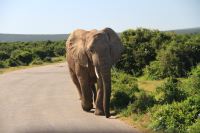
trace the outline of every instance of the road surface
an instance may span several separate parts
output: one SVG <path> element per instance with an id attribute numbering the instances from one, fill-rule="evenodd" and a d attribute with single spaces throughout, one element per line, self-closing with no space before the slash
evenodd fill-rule
<path id="1" fill-rule="evenodd" d="M 127 125 L 121 121 L 114 118 L 107 119 L 103 116 L 96 116 L 91 112 L 85 112 L 81 109 L 80 100 L 78 100 L 78 94 L 76 89 L 70 78 L 66 63 L 59 63 L 61 64 L 56 64 L 20 70 L 0 75 L 0 133 L 94 133 L 135 133 L 138 131 Z"/>

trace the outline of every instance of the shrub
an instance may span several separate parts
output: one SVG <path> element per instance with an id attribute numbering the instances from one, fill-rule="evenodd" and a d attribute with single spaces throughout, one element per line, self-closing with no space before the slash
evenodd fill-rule
<path id="1" fill-rule="evenodd" d="M 137 79 L 131 75 L 125 73 L 121 71 L 117 71 L 113 69 L 112 72 L 112 86 L 113 90 L 124 90 L 130 98 L 131 96 L 132 98 L 132 94 L 134 94 L 134 93 L 139 91 L 138 85 L 137 83 Z"/>
<path id="2" fill-rule="evenodd" d="M 128 117 L 132 115 L 133 113 L 132 104 L 129 104 L 126 109 L 125 107 L 122 111 L 121 109 L 120 115 L 125 116 L 123 117 Z"/>
<path id="3" fill-rule="evenodd" d="M 200 119 L 197 119 L 195 123 L 193 125 L 189 126 L 188 131 L 190 133 L 199 133 L 200 131 Z"/>
<path id="4" fill-rule="evenodd" d="M 154 79 L 162 79 L 170 76 L 179 77 L 187 76 L 188 71 L 190 71 L 192 67 L 196 66 L 200 61 L 199 57 L 200 55 L 200 43 L 189 41 L 184 42 L 184 37 L 183 40 L 182 39 L 180 43 L 178 40 L 178 42 L 174 40 L 167 44 L 166 47 L 165 47 L 157 52 L 157 54 L 156 61 L 152 62 L 149 66 L 146 66 L 145 70 L 144 70 L 148 77 Z"/>
<path id="5" fill-rule="evenodd" d="M 19 60 L 27 65 L 32 61 L 32 53 L 27 51 L 25 51 L 23 52 L 19 55 L 17 59 L 19 59 Z"/>
<path id="6" fill-rule="evenodd" d="M 200 98 L 199 96 L 197 97 L 190 97 L 186 100 L 182 102 L 174 102 L 171 104 L 164 105 L 160 105 L 151 110 L 151 119 L 152 123 L 151 126 L 155 131 L 159 131 L 160 130 L 166 132 L 170 132 L 175 133 L 180 132 L 182 133 L 187 132 L 187 128 L 193 124 L 197 118 L 199 113 L 200 113 Z"/>
<path id="7" fill-rule="evenodd" d="M 35 58 L 39 58 L 43 60 L 47 55 L 46 51 L 45 51 L 41 48 L 37 48 L 32 50 L 34 57 Z"/>
<path id="8" fill-rule="evenodd" d="M 185 90 L 186 93 L 187 91 L 187 95 L 190 96 L 200 95 L 200 65 L 196 66 L 198 67 L 193 68 L 188 78 L 184 80 L 182 84 L 181 83 L 181 87 Z"/>
<path id="9" fill-rule="evenodd" d="M 135 99 L 134 93 L 139 91 L 136 78 L 123 72 L 117 72 L 114 70 L 112 70 L 112 89 L 111 100 L 111 104 L 112 108 L 123 108 L 125 107 Z"/>
<path id="10" fill-rule="evenodd" d="M 14 58 L 10 58 L 8 61 L 8 66 L 15 67 L 16 66 L 23 65 L 23 63 L 18 60 Z"/>
<path id="11" fill-rule="evenodd" d="M 56 56 L 64 56 L 66 51 L 65 48 L 57 46 L 58 47 L 54 47 L 54 52 Z"/>
<path id="12" fill-rule="evenodd" d="M 157 56 L 157 60 L 152 62 L 151 62 L 149 66 L 146 66 L 145 70 L 145 74 L 151 79 L 161 79 L 172 76 L 176 77 L 180 77 L 181 76 L 179 72 L 180 70 L 180 63 L 179 58 L 176 56 L 177 55 L 169 50 L 162 49 L 164 50 L 160 50 Z"/>
<path id="13" fill-rule="evenodd" d="M 160 62 L 158 61 L 153 61 L 149 64 L 151 65 L 147 65 L 144 70 L 144 76 L 145 74 L 147 78 L 154 80 L 156 80 L 164 78 L 163 74 L 161 70 L 160 68 L 159 70 L 160 66 Z"/>
<path id="14" fill-rule="evenodd" d="M 45 62 L 51 62 L 52 61 L 51 57 L 48 57 L 48 56 L 43 59 Z"/>
<path id="15" fill-rule="evenodd" d="M 192 75 L 196 77 L 200 77 L 200 64 L 196 66 L 196 67 L 191 70 L 191 74 L 189 75 Z"/>
<path id="16" fill-rule="evenodd" d="M 56 62 L 65 61 L 65 58 L 62 56 L 58 57 L 56 57 L 52 58 L 52 62 Z"/>
<path id="17" fill-rule="evenodd" d="M 159 103 L 163 104 L 166 103 L 172 103 L 174 101 L 180 101 L 185 99 L 186 98 L 186 94 L 184 90 L 179 86 L 180 82 L 180 80 L 179 82 L 176 78 L 170 77 L 168 78 L 167 78 L 166 82 L 164 82 L 161 86 L 156 88 L 156 92 L 157 96 L 156 98 L 159 102 Z"/>
<path id="18" fill-rule="evenodd" d="M 4 68 L 8 66 L 7 65 L 5 61 L 0 61 L 0 68 Z"/>
<path id="19" fill-rule="evenodd" d="M 27 65 L 32 61 L 33 57 L 32 58 L 32 53 L 28 51 L 16 50 L 12 52 L 11 57 L 14 61 L 19 62 L 17 63 L 15 64 L 17 65 Z"/>
<path id="20" fill-rule="evenodd" d="M 44 63 L 43 62 L 41 59 L 40 59 L 37 58 L 33 60 L 31 64 L 39 65 Z"/>
<path id="21" fill-rule="evenodd" d="M 131 100 L 129 96 L 126 94 L 128 93 L 126 93 L 122 90 L 117 90 L 112 94 L 111 103 L 111 107 L 115 109 L 120 109 L 124 108 L 128 105 Z"/>
<path id="22" fill-rule="evenodd" d="M 117 68 L 135 76 L 138 76 L 142 74 L 143 73 L 142 69 L 152 61 L 155 60 L 157 53 L 166 43 L 164 42 L 171 40 L 171 37 L 172 35 L 168 33 L 159 32 L 158 30 L 150 30 L 142 28 L 139 28 L 135 30 L 131 29 L 127 30 L 120 34 L 120 36 L 121 40 L 124 45 L 124 52 L 122 53 L 122 57 L 118 63 L 116 65 Z"/>
<path id="23" fill-rule="evenodd" d="M 156 102 L 156 100 L 155 100 L 153 95 L 149 94 L 148 94 L 144 91 L 141 90 L 139 93 L 136 93 L 136 97 L 134 102 L 130 105 L 132 110 L 132 112 L 137 113 L 144 113 L 146 112 L 148 108 L 152 107 Z"/>
<path id="24" fill-rule="evenodd" d="M 148 108 L 153 106 L 155 102 L 153 95 L 145 93 L 143 90 L 139 90 L 138 86 L 137 81 L 134 77 L 130 75 L 120 71 L 112 70 L 112 88 L 111 103 L 111 107 L 115 109 L 124 109 L 128 106 L 129 113 L 144 113 Z"/>
<path id="25" fill-rule="evenodd" d="M 8 59 L 10 57 L 6 52 L 2 51 L 0 51 L 0 60 L 2 61 Z"/>
<path id="26" fill-rule="evenodd" d="M 147 112 L 147 109 L 151 108 L 152 107 L 153 107 L 156 102 L 154 97 L 153 96 L 153 95 L 145 93 L 146 92 L 143 91 L 136 93 L 135 100 L 126 107 L 128 108 L 123 109 L 121 114 L 124 116 L 127 116 L 125 117 L 132 115 L 133 113 L 142 114 Z"/>

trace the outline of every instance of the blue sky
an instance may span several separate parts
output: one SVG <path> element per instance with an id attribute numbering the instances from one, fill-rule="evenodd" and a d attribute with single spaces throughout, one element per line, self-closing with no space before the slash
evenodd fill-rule
<path id="1" fill-rule="evenodd" d="M 30 34 L 57 34 L 68 33 L 77 28 L 81 28 L 89 30 L 94 28 L 99 29 L 106 27 L 112 27 L 115 31 L 120 32 L 130 28 L 135 28 L 140 27 L 163 30 L 178 29 L 196 27 L 200 27 L 200 0 L 0 0 L 0 33 L 7 33 Z"/>

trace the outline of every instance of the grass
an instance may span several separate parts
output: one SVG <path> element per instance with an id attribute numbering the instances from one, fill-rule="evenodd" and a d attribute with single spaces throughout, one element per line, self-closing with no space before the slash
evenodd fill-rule
<path id="1" fill-rule="evenodd" d="M 155 90 L 156 88 L 157 87 L 161 85 L 164 81 L 165 80 L 147 80 L 147 79 L 143 77 L 136 78 L 138 79 L 138 87 L 148 92 L 151 92 Z"/>
<path id="2" fill-rule="evenodd" d="M 148 128 L 148 126 L 150 122 L 150 117 L 148 113 L 140 115 L 138 114 L 132 114 L 132 115 L 128 117 L 120 116 L 119 119 L 123 121 L 129 125 L 139 130 L 140 132 L 145 133 L 153 133 L 153 132 L 152 130 Z"/>
<path id="3" fill-rule="evenodd" d="M 154 131 L 153 130 L 149 128 L 149 126 L 151 122 L 150 118 L 150 114 L 148 110 L 147 113 L 141 114 L 133 113 L 129 116 L 123 115 L 123 113 L 127 113 L 122 111 L 119 115 L 119 119 L 120 119 L 131 126 L 137 129 L 139 129 L 139 131 L 146 133 L 154 133 Z M 162 85 L 162 84 L 165 80 L 166 79 L 160 80 L 149 80 L 143 76 L 138 78 L 137 79 L 138 83 L 138 87 L 141 89 L 145 90 L 146 93 L 151 92 L 155 91 L 155 90 L 157 87 Z M 182 82 L 187 79 L 185 78 L 177 78 Z M 163 132 L 158 132 L 161 133 Z"/>
<path id="4" fill-rule="evenodd" d="M 31 64 L 27 66 L 20 66 L 12 67 L 4 68 L 0 68 L 0 74 L 2 74 L 14 71 L 24 69 L 30 68 L 34 67 L 43 66 L 55 63 L 60 63 L 65 61 L 65 57 L 53 57 L 51 62 L 42 62 L 42 64 Z"/>
<path id="5" fill-rule="evenodd" d="M 119 115 L 119 119 L 123 121 L 133 127 L 137 129 L 142 132 L 147 133 L 153 133 L 152 129 L 149 128 L 148 126 L 149 126 L 151 122 L 150 120 L 150 116 L 149 112 L 145 113 L 146 114 L 141 114 L 133 113 L 129 116 L 124 116 L 123 113 L 127 113 L 122 111 Z M 145 92 L 151 92 L 155 91 L 156 88 L 161 85 L 164 81 L 164 79 L 162 80 L 149 80 L 143 76 L 138 78 L 137 79 L 138 83 L 138 87 L 141 89 L 145 90 Z"/>

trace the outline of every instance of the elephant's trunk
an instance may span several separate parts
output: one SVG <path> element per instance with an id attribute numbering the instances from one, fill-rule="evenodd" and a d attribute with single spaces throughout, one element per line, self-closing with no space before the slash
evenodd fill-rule
<path id="1" fill-rule="evenodd" d="M 106 118 L 110 117 L 110 104 L 111 88 L 111 74 L 110 67 L 103 67 L 105 68 L 101 68 L 101 72 L 103 85 L 103 107 Z"/>

